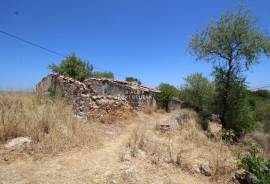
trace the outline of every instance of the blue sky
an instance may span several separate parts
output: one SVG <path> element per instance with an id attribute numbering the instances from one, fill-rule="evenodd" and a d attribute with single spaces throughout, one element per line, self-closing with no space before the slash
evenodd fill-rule
<path id="1" fill-rule="evenodd" d="M 125 0 L 54 0 L 0 0 L 0 29 L 39 44 L 67 55 L 74 51 L 81 58 L 87 60 L 95 66 L 98 71 L 113 71 L 117 79 L 123 79 L 127 76 L 133 76 L 141 79 L 144 84 L 154 87 L 161 82 L 166 82 L 178 86 L 183 85 L 183 78 L 189 74 L 196 72 L 201 72 L 206 76 L 211 77 L 211 65 L 196 61 L 188 52 L 188 44 L 192 34 L 204 28 L 210 21 L 218 18 L 227 10 L 235 10 L 240 1 L 233 0 Z M 14 90 L 19 89 L 33 89 L 35 84 L 50 72 L 47 66 L 52 62 L 59 63 L 62 58 L 47 52 L 0 34 L 0 89 Z M 244 4 L 252 11 L 253 15 L 259 17 L 259 24 L 264 31 L 270 33 L 270 0 L 244 0 Z M 252 67 L 251 71 L 246 73 L 248 81 L 251 87 L 258 87 L 270 84 L 270 75 L 268 74 L 270 67 L 269 59 L 263 58 L 261 64 Z"/>

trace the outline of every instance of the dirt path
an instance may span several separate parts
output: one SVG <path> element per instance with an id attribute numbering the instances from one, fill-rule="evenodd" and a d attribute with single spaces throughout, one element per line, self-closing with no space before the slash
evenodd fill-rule
<path id="1" fill-rule="evenodd" d="M 95 150 L 84 149 L 76 152 L 69 152 L 58 156 L 37 161 L 16 161 L 10 164 L 0 168 L 0 184 L 16 183 L 20 184 L 33 183 L 118 183 L 119 179 L 121 176 L 121 162 L 119 162 L 121 151 L 123 151 L 130 136 L 135 127 L 143 120 L 139 118 L 140 120 L 125 127 L 119 136 L 114 137 L 106 142 L 102 148 Z M 146 121 L 156 121 L 152 118 Z"/>

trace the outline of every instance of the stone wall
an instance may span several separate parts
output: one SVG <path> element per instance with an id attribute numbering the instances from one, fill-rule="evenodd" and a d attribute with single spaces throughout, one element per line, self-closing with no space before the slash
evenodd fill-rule
<path id="1" fill-rule="evenodd" d="M 184 105 L 182 101 L 181 101 L 176 98 L 172 98 L 169 102 L 168 104 L 168 108 L 170 111 L 173 110 L 179 109 L 183 108 Z"/>
<path id="2" fill-rule="evenodd" d="M 168 105 L 168 109 L 171 110 L 183 109 L 185 108 L 192 109 L 197 112 L 199 112 L 199 108 L 198 107 L 186 102 L 184 102 L 176 98 L 172 98 L 169 102 Z"/>
<path id="3" fill-rule="evenodd" d="M 147 105 L 156 106 L 156 98 L 159 93 L 159 90 L 149 88 L 135 83 L 123 81 L 108 79 L 104 79 L 90 78 L 84 81 L 87 87 L 91 88 L 97 93 L 100 95 L 105 95 L 105 96 L 109 95 L 122 97 L 126 99 L 132 107 L 133 107 L 137 110 L 143 110 L 143 108 Z"/>
<path id="4" fill-rule="evenodd" d="M 71 78 L 54 74 L 52 74 L 43 78 L 42 81 L 37 84 L 36 89 L 37 93 L 49 93 L 52 91 L 57 92 L 62 92 L 64 96 L 68 103 L 72 105 L 74 110 L 76 114 L 83 116 L 89 116 L 107 113 L 121 108 L 129 109 L 131 107 L 137 110 L 142 110 L 147 104 L 155 106 L 156 104 L 156 97 L 159 91 L 154 89 L 149 88 L 136 84 L 123 81 L 112 80 L 108 79 L 100 79 L 90 78 L 84 81 L 85 82 L 80 82 Z"/>
<path id="5" fill-rule="evenodd" d="M 94 117 L 92 116 L 98 117 L 116 110 L 121 108 L 132 109 L 126 100 L 126 99 L 120 97 L 108 95 L 106 96 L 102 95 L 98 95 L 92 88 L 89 88 L 83 83 L 68 77 L 51 74 L 46 77 L 42 79 L 42 81 L 37 84 L 36 89 L 37 93 L 50 93 L 50 91 L 58 91 L 63 93 L 66 100 L 73 108 L 76 114 L 81 116 Z"/>

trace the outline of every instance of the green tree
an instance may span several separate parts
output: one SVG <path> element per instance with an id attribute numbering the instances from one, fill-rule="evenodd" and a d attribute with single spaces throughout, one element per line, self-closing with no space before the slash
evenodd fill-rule
<path id="1" fill-rule="evenodd" d="M 270 113 L 269 115 L 270 109 L 270 92 L 267 90 L 258 90 L 256 91 L 249 91 L 248 96 L 249 105 L 251 106 L 255 113 L 255 116 L 257 121 L 262 123 L 263 127 L 265 132 L 270 132 Z"/>
<path id="2" fill-rule="evenodd" d="M 163 83 L 161 83 L 158 88 L 161 92 L 158 96 L 157 103 L 158 101 L 159 106 L 161 106 L 161 107 L 166 109 L 166 111 L 170 110 L 168 108 L 168 104 L 171 99 L 175 96 L 177 95 L 178 90 L 173 86 L 169 84 Z"/>
<path id="3" fill-rule="evenodd" d="M 226 85 L 226 73 L 220 69 L 216 69 L 215 74 L 215 88 L 216 92 L 214 109 L 217 114 L 223 112 L 226 107 L 226 112 L 224 115 L 224 121 L 227 123 L 222 126 L 228 129 L 233 129 L 238 137 L 255 128 L 255 116 L 254 111 L 252 111 L 251 107 L 248 102 L 247 93 L 245 82 L 245 77 L 232 75 L 233 80 L 231 81 L 226 104 L 224 104 L 224 95 L 226 94 L 226 90 L 224 89 Z"/>
<path id="4" fill-rule="evenodd" d="M 93 66 L 86 61 L 79 59 L 74 53 L 72 54 L 63 60 L 61 62 L 59 66 L 58 66 L 53 63 L 49 65 L 49 67 L 52 71 L 57 73 L 61 75 L 67 76 L 77 80 L 82 81 L 88 77 L 90 77 L 93 69 Z"/>
<path id="5" fill-rule="evenodd" d="M 251 16 L 249 11 L 240 8 L 236 13 L 228 12 L 217 21 L 211 22 L 206 29 L 201 32 L 194 35 L 191 40 L 190 45 L 191 50 L 198 60 L 202 59 L 213 64 L 214 66 L 214 71 L 216 78 L 216 83 L 218 86 L 217 98 L 218 112 L 220 114 L 222 123 L 225 128 L 240 127 L 235 125 L 232 127 L 230 126 L 234 124 L 242 124 L 243 119 L 248 118 L 249 114 L 237 113 L 231 114 L 232 112 L 231 107 L 235 107 L 234 104 L 237 103 L 237 112 L 244 112 L 241 110 L 248 110 L 244 103 L 245 101 L 244 89 L 245 85 L 245 80 L 242 76 L 243 72 L 248 70 L 250 66 L 256 63 L 259 63 L 259 57 L 262 53 L 269 57 L 270 55 L 270 37 L 262 32 L 257 25 L 256 19 Z M 237 89 L 241 89 L 242 91 L 238 93 Z M 241 103 L 236 102 L 241 100 Z"/>
<path id="6" fill-rule="evenodd" d="M 129 82 L 135 82 L 139 84 L 140 86 L 142 84 L 140 80 L 136 78 L 132 77 L 126 77 L 126 79 L 125 80 Z"/>
<path id="7" fill-rule="evenodd" d="M 92 77 L 97 78 L 101 78 L 114 79 L 114 74 L 111 72 L 93 72 L 92 75 Z"/>
<path id="8" fill-rule="evenodd" d="M 214 88 L 210 81 L 200 73 L 195 73 L 190 75 L 185 78 L 185 84 L 181 90 L 180 95 L 180 99 L 193 105 L 199 108 L 199 110 L 203 112 L 202 113 L 206 115 L 212 112 L 211 108 L 213 104 L 214 96 Z"/>

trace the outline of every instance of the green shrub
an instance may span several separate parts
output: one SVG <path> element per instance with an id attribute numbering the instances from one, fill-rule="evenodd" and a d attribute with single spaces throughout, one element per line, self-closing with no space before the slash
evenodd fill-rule
<path id="1" fill-rule="evenodd" d="M 161 92 L 158 96 L 157 101 L 159 106 L 166 109 L 166 111 L 170 110 L 168 108 L 168 104 L 171 99 L 175 96 L 177 95 L 178 91 L 175 87 L 169 84 L 163 83 L 161 83 L 158 88 Z"/>
<path id="2" fill-rule="evenodd" d="M 67 76 L 77 80 L 82 81 L 86 79 L 88 77 L 90 77 L 93 69 L 93 66 L 87 62 L 80 59 L 76 57 L 76 56 L 74 53 L 72 54 L 63 60 L 61 62 L 59 66 L 58 66 L 53 63 L 49 65 L 49 67 L 52 71 L 57 73 L 61 75 Z"/>
<path id="3" fill-rule="evenodd" d="M 125 80 L 129 82 L 137 82 L 140 86 L 142 84 L 140 80 L 136 78 L 132 77 L 126 77 L 126 79 Z"/>
<path id="4" fill-rule="evenodd" d="M 114 74 L 111 72 L 93 72 L 92 75 L 92 77 L 97 78 L 101 78 L 114 79 Z"/>
<path id="5" fill-rule="evenodd" d="M 262 158 L 261 153 L 261 147 L 257 144 L 251 144 L 248 154 L 239 154 L 237 158 L 237 160 L 238 166 L 243 168 L 252 173 L 256 176 L 258 180 L 258 184 L 269 184 L 270 182 L 270 160 L 265 160 L 267 159 Z"/>
<path id="6" fill-rule="evenodd" d="M 255 116 L 257 121 L 261 122 L 263 126 L 263 130 L 266 132 L 270 132 L 270 92 L 267 90 L 259 90 L 255 91 L 249 91 L 248 96 L 248 100 L 249 104 L 254 112 L 255 112 Z"/>

